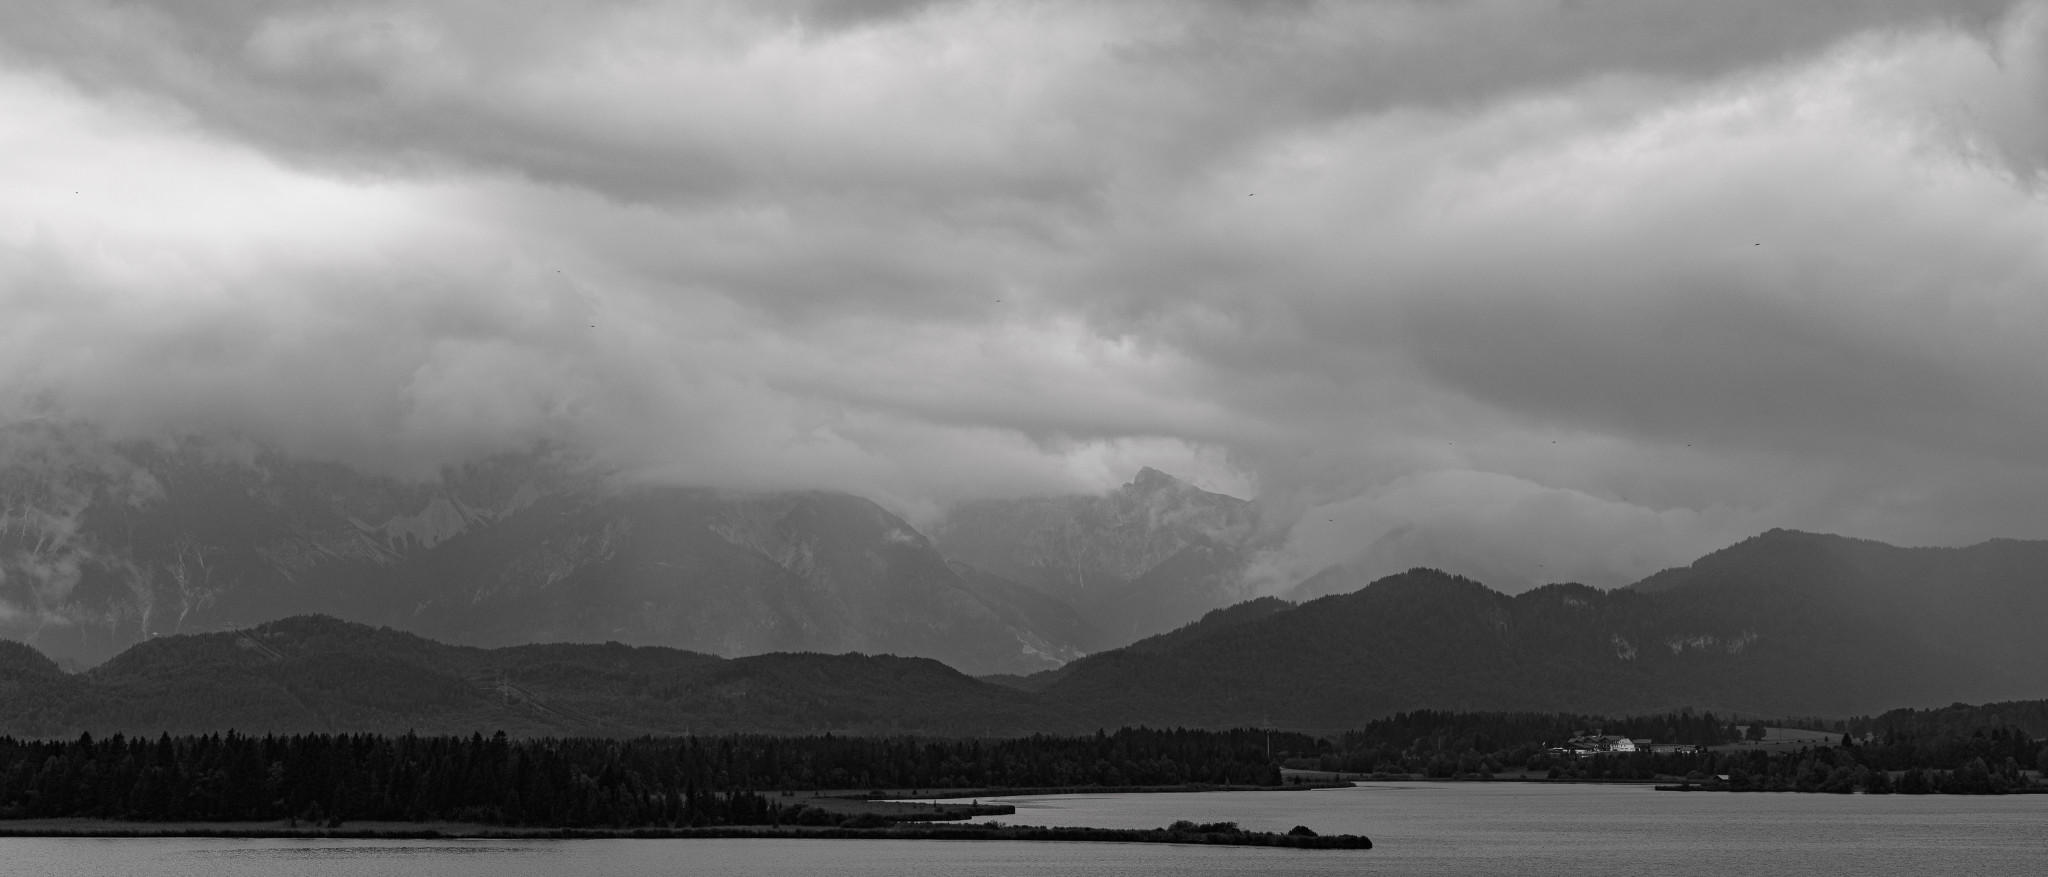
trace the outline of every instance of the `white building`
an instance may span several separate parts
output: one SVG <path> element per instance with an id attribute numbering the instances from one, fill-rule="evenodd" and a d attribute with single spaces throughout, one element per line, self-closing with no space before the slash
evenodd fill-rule
<path id="1" fill-rule="evenodd" d="M 1620 754 L 1637 752 L 1648 746 L 1649 740 L 1638 741 L 1625 737 L 1613 735 L 1581 735 L 1570 740 L 1564 750 L 1580 757 L 1584 757 L 1603 754 Z"/>

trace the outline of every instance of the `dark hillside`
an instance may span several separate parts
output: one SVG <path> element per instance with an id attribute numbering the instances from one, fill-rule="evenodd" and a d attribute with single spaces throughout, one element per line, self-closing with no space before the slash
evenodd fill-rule
<path id="1" fill-rule="evenodd" d="M 61 678 L 64 674 L 56 664 L 40 652 L 27 645 L 9 640 L 0 640 L 0 686 L 9 683 Z"/>
<path id="2" fill-rule="evenodd" d="M 1294 608 L 1294 604 L 1274 597 L 1262 597 L 1231 606 L 1212 610 L 1199 619 L 1188 623 L 1172 631 L 1143 639 L 1117 651 L 1142 653 L 1157 652 L 1180 646 L 1220 630 Z M 1032 692 L 1042 691 L 1067 675 L 1076 664 L 1071 663 L 1060 668 L 1023 676 L 1000 674 L 979 677 L 982 681 Z"/>
<path id="3" fill-rule="evenodd" d="M 61 672 L 55 663 L 28 645 L 0 639 L 0 724 L 21 729 L 22 733 L 44 736 L 62 733 L 65 729 L 61 723 L 64 712 L 76 696 L 76 681 Z"/>
<path id="4" fill-rule="evenodd" d="M 1895 734 L 1918 737 L 1965 736 L 1988 729 L 2016 728 L 2035 738 L 2048 738 L 2048 700 L 2031 700 L 1971 705 L 1960 703 L 1941 708 L 1918 710 L 1908 708 L 1888 711 L 1876 717 L 1868 729 L 1880 734 Z"/>
<path id="5" fill-rule="evenodd" d="M 1793 531 L 1774 530 L 1701 558 L 1689 567 L 1663 571 L 1629 588 L 1640 592 L 1728 599 L 1775 591 L 1800 593 L 1859 623 L 1897 630 L 1905 640 L 1956 654 L 2002 678 L 2023 677 L 2048 662 L 2048 638 L 2038 635 L 2044 619 L 2048 619 L 2048 541 L 1994 540 L 1963 548 L 1904 548 L 1873 541 Z M 1994 692 L 2001 696 L 2025 696 L 2042 692 L 2020 689 Z"/>
<path id="6" fill-rule="evenodd" d="M 1172 631 L 1146 638 L 1130 645 L 1126 650 L 1144 652 L 1160 652 L 1180 647 L 1223 630 L 1294 609 L 1294 604 L 1276 597 L 1261 597 L 1227 607 L 1212 610 L 1200 618 Z"/>
<path id="7" fill-rule="evenodd" d="M 1778 531 L 1702 560 L 1692 577 L 1662 576 L 1658 587 L 1605 592 L 1578 585 L 1551 585 L 1510 597 L 1463 578 L 1419 569 L 1178 643 L 1168 640 L 1089 657 L 1064 669 L 1043 693 L 1089 717 L 1146 716 L 1146 720 L 1209 727 L 1272 721 L 1284 727 L 1342 728 L 1397 711 L 1420 709 L 1567 711 L 1616 715 L 1694 707 L 1727 713 L 1848 715 L 1902 704 L 1992 699 L 2048 690 L 2048 655 L 2037 655 L 2036 639 L 2010 630 L 2014 623 L 1980 609 L 1985 635 L 1960 648 L 1942 623 L 1928 624 L 1918 602 L 1897 600 L 1897 588 L 1871 580 L 1871 560 L 1831 539 Z M 2041 591 L 2022 586 L 1998 590 L 2007 605 L 2030 605 Z M 1949 578 L 1958 592 L 1975 586 L 1967 569 L 1921 570 Z M 1959 596 L 1956 605 L 1989 607 L 1991 599 Z"/>
<path id="8" fill-rule="evenodd" d="M 239 730 L 245 733 L 356 732 L 465 734 L 503 729 L 517 736 L 583 734 L 614 736 L 742 731 L 776 733 L 913 733 L 976 736 L 1082 729 L 1027 693 L 980 683 L 932 659 L 778 652 L 734 660 L 658 647 L 562 644 L 486 649 L 441 644 L 414 635 L 321 617 L 293 617 L 245 631 L 156 638 L 76 677 L 0 672 L 10 697 L 0 707 L 0 733 L 29 737 L 71 736 L 81 732 L 145 734 Z"/>

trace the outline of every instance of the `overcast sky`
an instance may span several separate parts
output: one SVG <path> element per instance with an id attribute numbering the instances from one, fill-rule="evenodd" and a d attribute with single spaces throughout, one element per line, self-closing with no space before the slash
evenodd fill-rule
<path id="1" fill-rule="evenodd" d="M 1380 571 L 1435 564 L 1511 590 L 1554 579 L 1618 585 L 1778 525 L 1926 545 L 2048 534 L 2048 7 L 1972 0 L 1428 0 L 1330 3 L 896 2 L 65 2 L 0 5 L 0 414 L 96 421 L 117 435 L 231 434 L 413 478 L 476 455 L 566 441 L 665 482 L 850 489 L 926 523 L 959 498 L 1113 488 L 1144 464 L 1275 506 L 1295 525 L 1275 582 L 1348 558 Z"/>

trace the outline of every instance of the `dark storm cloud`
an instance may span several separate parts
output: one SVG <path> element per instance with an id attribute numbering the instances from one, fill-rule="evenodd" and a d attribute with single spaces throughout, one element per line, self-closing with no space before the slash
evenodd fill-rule
<path id="1" fill-rule="evenodd" d="M 1540 92 L 1591 77 L 1631 74 L 1693 79 L 1796 58 L 1854 33 L 1940 23 L 1984 31 L 2013 5 L 1987 0 L 1886 0 L 1857 3 L 1720 2 L 1462 2 L 1131 4 L 853 2 L 651 3 L 616 0 L 594 4 L 129 2 L 73 4 L 63 15 L 21 8 L 4 19 L 13 49 L 100 87 L 154 91 L 176 99 L 210 124 L 308 161 L 391 172 L 427 172 L 436 161 L 470 164 L 588 187 L 624 200 L 777 197 L 814 185 L 955 204 L 986 199 L 1087 199 L 1108 176 L 1161 166 L 1186 172 L 1282 129 L 1402 106 L 1479 105 L 1507 94 Z M 756 62 L 781 51 L 795 62 L 779 72 Z"/>
<path id="2" fill-rule="evenodd" d="M 1449 565 L 1513 587 L 1553 577 L 1616 584 L 1777 524 L 1921 543 L 2048 533 L 2043 457 L 2048 216 L 2034 179 L 2048 152 L 2042 7 L 1988 2 L 791 3 L 88 3 L 0 10 L 0 306 L 0 399 L 12 412 L 99 420 L 122 432 L 212 431 L 406 473 L 540 439 L 577 444 L 667 481 L 856 489 L 927 520 L 960 496 L 1107 487 L 1147 463 L 1267 501 L 1298 525 L 1259 583 L 1277 590 L 1327 562 Z"/>

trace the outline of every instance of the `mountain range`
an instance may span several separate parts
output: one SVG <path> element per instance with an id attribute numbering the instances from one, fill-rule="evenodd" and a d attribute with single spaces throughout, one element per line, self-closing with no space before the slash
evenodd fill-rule
<path id="1" fill-rule="evenodd" d="M 0 636 L 34 647 L 0 661 L 0 673 L 94 716 L 113 679 L 150 679 L 120 691 L 181 690 L 184 662 L 150 663 L 195 633 L 255 644 L 251 627 L 299 643 L 298 627 L 264 626 L 313 615 L 422 638 L 405 672 L 466 681 L 488 664 L 460 649 L 656 649 L 633 672 L 658 689 L 677 666 L 810 668 L 872 694 L 860 719 L 736 717 L 734 727 L 867 727 L 895 714 L 911 727 L 979 728 L 992 734 L 1138 723 L 1336 728 L 1411 708 L 1563 710 L 1610 714 L 1692 707 L 1752 715 L 1839 714 L 2042 695 L 2048 672 L 2048 542 L 1998 540 L 1964 548 L 1907 548 L 1820 534 L 1775 530 L 1613 591 L 1560 583 L 1510 596 L 1458 576 L 1422 569 L 1371 581 L 1351 566 L 1328 567 L 1293 591 L 1316 600 L 1246 599 L 1244 568 L 1277 538 L 1256 503 L 1202 490 L 1152 468 L 1108 493 L 984 500 L 961 505 L 924 533 L 871 500 L 825 491 L 743 492 L 632 483 L 556 450 L 505 455 L 408 482 L 230 443 L 106 441 L 91 429 L 32 421 L 0 429 Z M 874 669 L 892 659 L 926 659 L 918 686 L 965 705 L 935 726 L 931 703 L 900 702 Z M 661 705 L 635 719 L 590 704 L 612 727 L 661 728 L 722 720 Z M 301 653 L 279 644 L 281 686 L 327 690 L 294 675 Z M 321 647 L 316 665 L 346 667 L 349 649 Z M 763 676 L 748 691 L 802 696 Z M 541 699 L 576 702 L 584 692 L 561 689 Z M 354 707 L 306 706 L 315 715 L 345 715 Z M 483 721 L 459 709 L 433 721 Z M 405 706 L 373 709 L 395 722 Z"/>
<path id="2" fill-rule="evenodd" d="M 2037 630 L 2048 613 L 2048 542 L 1995 541 L 1958 549 L 1909 549 L 1835 536 L 1776 529 L 1628 587 L 1608 591 L 1559 583 L 1510 596 L 1458 576 L 1420 568 L 1296 606 L 1246 604 L 1165 637 L 1089 657 L 1012 683 L 1069 704 L 1120 704 L 1125 713 L 1168 724 L 1276 723 L 1293 728 L 1336 728 L 1415 708 L 1568 711 L 1615 715 L 1692 707 L 1748 715 L 1850 715 L 1908 706 L 2048 696 L 2048 652 Z"/>
<path id="3" fill-rule="evenodd" d="M 953 508 L 933 530 L 933 542 L 949 557 L 1066 602 L 1089 620 L 1109 643 L 1121 644 L 1168 630 L 1199 618 L 1204 612 L 1245 599 L 1244 568 L 1258 552 L 1277 547 L 1278 534 L 1261 529 L 1261 510 L 1257 503 L 1201 489 L 1147 466 L 1128 483 L 1103 495 L 1061 495 L 972 501 Z"/>
<path id="4" fill-rule="evenodd" d="M 557 453 L 511 455 L 444 472 L 428 483 L 363 475 L 344 466 L 208 445 L 103 442 L 88 430 L 29 423 L 0 434 L 0 636 L 24 640 L 73 667 L 90 666 L 153 636 L 230 628 L 314 612 L 482 647 L 563 640 L 658 645 L 729 656 L 781 651 L 882 652 L 935 658 L 968 672 L 1028 672 L 1053 667 L 1104 644 L 1093 626 L 1058 599 L 946 559 L 911 525 L 865 498 L 824 491 L 752 493 L 626 484 Z"/>
<path id="5" fill-rule="evenodd" d="M 563 641 L 658 645 L 731 657 L 777 651 L 878 652 L 934 658 L 970 673 L 1031 673 L 1183 624 L 1240 598 L 1243 565 L 1263 544 L 1254 503 L 1201 490 L 1151 468 L 1109 494 L 975 501 L 951 512 L 930 537 L 869 499 L 827 491 L 741 492 L 635 483 L 556 450 L 497 456 L 414 481 L 367 475 L 349 467 L 220 442 L 114 442 L 83 426 L 31 421 L 0 428 L 0 635 L 29 641 L 70 668 L 88 667 L 154 635 L 222 630 L 310 612 L 392 627 L 459 644 L 494 646 Z"/>
<path id="6" fill-rule="evenodd" d="M 82 674 L 68 674 L 26 645 L 0 643 L 0 733 L 35 735 L 208 730 L 506 730 L 528 734 L 632 734 L 715 730 L 1012 735 L 1128 726 L 1271 727 L 1330 732 L 1414 709 L 1521 710 L 1617 715 L 1696 708 L 1727 716 L 1852 715 L 1967 701 L 2038 699 L 2048 694 L 2048 661 L 2030 627 L 2048 611 L 2047 543 L 1998 541 L 1960 549 L 1907 549 L 1833 536 L 1777 530 L 1631 586 L 1606 592 L 1578 585 L 1553 585 L 1510 596 L 1457 576 L 1420 568 L 1300 605 L 1266 597 L 1213 611 L 1190 625 L 1036 674 L 972 678 L 934 660 L 885 656 L 781 653 L 731 659 L 665 648 L 604 644 L 521 645 L 490 649 L 439 644 L 411 634 L 314 616 L 285 619 L 242 631 L 153 638 Z M 1929 617 L 1924 599 L 1901 597 L 1888 586 L 1911 579 L 1943 583 L 1951 613 Z"/>
<path id="7" fill-rule="evenodd" d="M 660 647 L 633 647 L 617 643 L 530 645 L 490 649 L 448 645 L 403 632 L 317 616 L 298 616 L 239 631 L 167 636 L 148 640 L 81 674 L 66 674 L 30 647 L 0 640 L 0 736 L 63 737 L 92 733 L 347 732 L 462 734 L 500 730 L 519 736 L 682 734 L 724 732 L 1009 735 L 1028 729 L 1080 730 L 1041 714 L 1032 696 L 979 682 L 933 660 L 884 656 L 776 653 L 732 659 Z"/>

